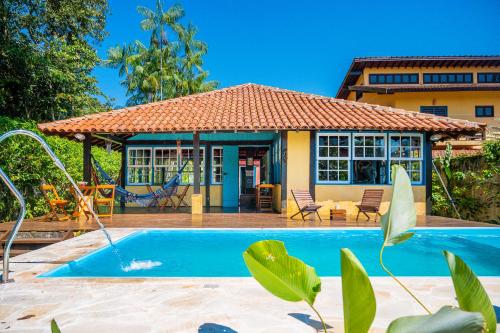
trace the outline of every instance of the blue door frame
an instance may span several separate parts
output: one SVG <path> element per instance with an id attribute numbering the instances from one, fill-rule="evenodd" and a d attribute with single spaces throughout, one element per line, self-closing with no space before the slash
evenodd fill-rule
<path id="1" fill-rule="evenodd" d="M 238 163 L 239 165 L 238 156 L 239 150 L 238 146 L 232 145 L 224 145 L 223 148 L 223 170 L 222 203 L 223 207 L 239 207 L 239 197 L 238 193 L 239 189 L 239 183 L 238 174 L 239 170 Z"/>

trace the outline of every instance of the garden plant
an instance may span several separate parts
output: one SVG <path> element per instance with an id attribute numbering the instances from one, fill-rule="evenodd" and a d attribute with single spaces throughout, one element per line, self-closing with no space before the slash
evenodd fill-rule
<path id="1" fill-rule="evenodd" d="M 404 168 L 395 164 L 392 168 L 392 179 L 393 189 L 391 202 L 388 210 L 381 220 L 384 241 L 379 254 L 380 264 L 385 272 L 399 284 L 425 311 L 427 315 L 401 317 L 392 321 L 386 332 L 414 333 L 477 332 L 496 332 L 496 316 L 491 301 L 477 277 L 465 262 L 459 257 L 448 251 L 442 251 L 450 271 L 459 307 L 445 306 L 434 313 L 404 284 L 394 275 L 384 263 L 383 258 L 384 251 L 387 247 L 394 246 L 410 239 L 414 233 L 411 229 L 416 226 L 416 213 L 411 182 Z M 327 332 L 327 326 L 321 315 L 314 305 L 317 294 L 321 291 L 321 281 L 314 268 L 309 266 L 299 259 L 288 255 L 284 242 L 273 240 L 264 240 L 252 244 L 243 254 L 243 258 L 252 276 L 267 290 L 274 295 L 284 300 L 294 302 L 305 301 L 318 316 L 322 323 L 324 331 Z M 363 266 L 352 251 L 345 248 L 340 250 L 343 307 L 344 319 L 344 332 L 349 333 L 368 333 L 376 313 L 376 298 L 368 276 Z"/>

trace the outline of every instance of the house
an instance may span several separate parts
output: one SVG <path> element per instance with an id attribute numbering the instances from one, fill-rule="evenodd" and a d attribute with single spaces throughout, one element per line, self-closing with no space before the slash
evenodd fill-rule
<path id="1" fill-rule="evenodd" d="M 122 153 L 122 184 L 135 193 L 147 193 L 146 185 L 160 186 L 175 173 L 180 162 L 190 161 L 182 176 L 182 184 L 192 184 L 189 194 L 193 212 L 202 212 L 202 206 L 211 207 L 238 208 L 243 196 L 255 193 L 255 186 L 260 183 L 275 184 L 273 203 L 275 210 L 290 215 L 297 209 L 291 195 L 291 189 L 307 189 L 317 201 L 326 204 L 322 214 L 327 214 L 327 208 L 337 204 L 354 213 L 354 203 L 360 201 L 364 189 L 376 187 L 386 190 L 383 199 L 385 206 L 391 198 L 390 165 L 397 163 L 405 166 L 412 181 L 419 215 L 430 211 L 431 181 L 431 143 L 433 139 L 471 135 L 484 131 L 484 125 L 468 121 L 411 112 L 400 109 L 314 95 L 254 84 L 244 84 L 219 90 L 116 110 L 42 124 L 38 126 L 42 132 L 72 139 L 84 138 L 84 180 L 91 182 L 90 150 L 92 145 L 110 144 Z"/>
<path id="2" fill-rule="evenodd" d="M 354 58 L 335 97 L 349 100 L 381 105 L 413 111 L 484 123 L 488 125 L 486 134 L 488 138 L 500 138 L 500 123 L 498 115 L 500 108 L 500 56 L 440 56 L 422 57 L 376 57 Z M 471 141 L 467 142 L 452 142 L 456 148 L 479 148 L 481 143 Z"/>

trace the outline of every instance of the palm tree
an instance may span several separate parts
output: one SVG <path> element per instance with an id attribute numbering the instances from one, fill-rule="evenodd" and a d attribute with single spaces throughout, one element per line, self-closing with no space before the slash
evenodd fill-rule
<path id="1" fill-rule="evenodd" d="M 146 31 L 152 31 L 148 47 L 138 40 L 128 45 L 112 47 L 108 51 L 108 58 L 102 63 L 108 67 L 118 69 L 120 77 L 125 77 L 121 83 L 127 90 L 128 101 L 126 105 L 134 105 L 176 97 L 194 93 L 212 90 L 218 86 L 216 82 L 206 82 L 209 73 L 203 70 L 203 57 L 207 52 L 207 45 L 203 42 L 195 39 L 197 29 L 190 23 L 186 28 L 179 22 L 185 13 L 180 5 L 174 5 L 164 12 L 161 1 L 157 0 L 155 10 L 140 6 L 136 9 L 144 18 L 141 22 L 141 28 Z"/>
<path id="2" fill-rule="evenodd" d="M 186 28 L 182 27 L 177 27 L 177 31 L 183 54 L 180 60 L 180 72 L 181 76 L 180 91 L 182 95 L 188 95 L 194 93 L 208 91 L 212 90 L 217 87 L 218 83 L 214 81 L 206 82 L 205 81 L 208 76 L 208 72 L 202 69 L 203 61 L 203 56 L 205 56 L 208 50 L 207 44 L 205 42 L 195 39 L 197 28 L 190 23 Z"/>
<path id="3" fill-rule="evenodd" d="M 160 83 L 159 85 L 160 89 L 160 100 L 163 100 L 163 60 L 164 56 L 163 49 L 163 44 L 168 45 L 169 41 L 167 37 L 165 26 L 169 27 L 174 30 L 178 29 L 179 24 L 178 22 L 184 15 L 184 11 L 181 5 L 176 4 L 171 7 L 165 12 L 163 11 L 162 0 L 157 0 L 156 5 L 156 12 L 144 6 L 138 6 L 137 11 L 145 17 L 141 22 L 141 28 L 146 31 L 152 31 L 151 40 L 151 45 L 158 46 L 160 50 L 160 75 L 159 79 Z"/>

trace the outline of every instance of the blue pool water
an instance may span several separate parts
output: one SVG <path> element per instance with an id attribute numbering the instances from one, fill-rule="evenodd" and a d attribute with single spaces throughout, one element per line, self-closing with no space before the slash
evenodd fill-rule
<path id="1" fill-rule="evenodd" d="M 44 274 L 40 277 L 245 277 L 249 275 L 242 258 L 242 253 L 249 245 L 258 240 L 271 239 L 284 241 L 290 255 L 296 256 L 315 268 L 320 276 L 340 276 L 339 249 L 345 247 L 350 248 L 356 255 L 365 267 L 370 276 L 385 276 L 378 263 L 378 255 L 382 240 L 380 229 L 360 230 L 266 230 L 155 230 L 138 232 L 116 243 L 117 253 L 109 246 L 96 251 Z M 449 272 L 441 250 L 449 250 L 462 257 L 479 276 L 500 276 L 500 228 L 470 229 L 417 229 L 415 236 L 403 244 L 387 248 L 384 254 L 384 259 L 387 265 L 397 276 L 448 276 Z"/>

